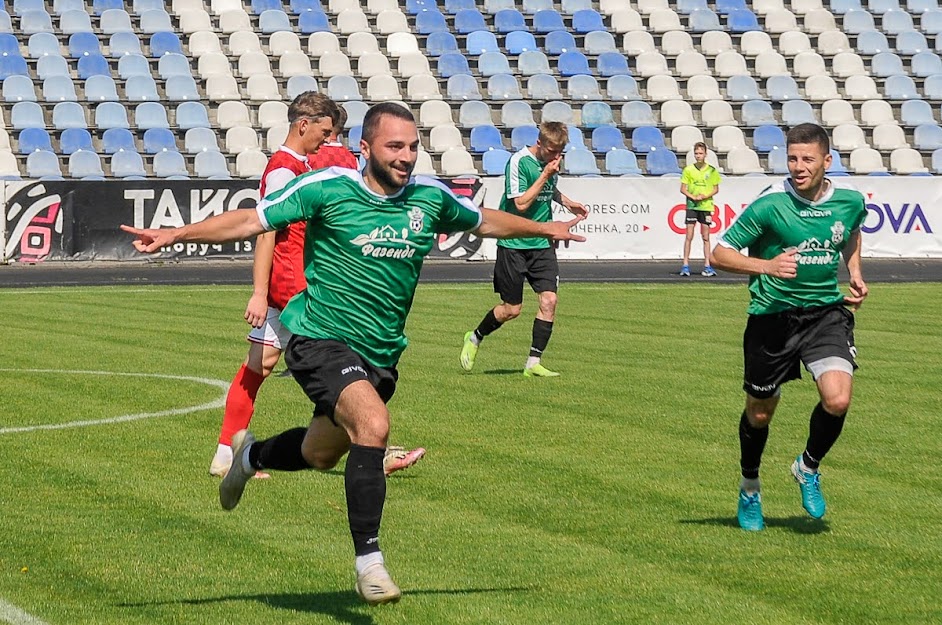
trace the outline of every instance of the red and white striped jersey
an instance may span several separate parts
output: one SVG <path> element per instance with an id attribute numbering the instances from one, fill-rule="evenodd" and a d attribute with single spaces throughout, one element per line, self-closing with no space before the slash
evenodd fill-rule
<path id="1" fill-rule="evenodd" d="M 303 258 L 305 222 L 292 224 L 276 233 L 276 237 L 269 282 L 268 305 L 283 310 L 291 298 L 306 287 Z M 271 157 L 260 181 L 260 197 L 264 198 L 268 194 L 280 190 L 295 177 L 311 171 L 307 156 L 298 153 L 282 145 Z"/>

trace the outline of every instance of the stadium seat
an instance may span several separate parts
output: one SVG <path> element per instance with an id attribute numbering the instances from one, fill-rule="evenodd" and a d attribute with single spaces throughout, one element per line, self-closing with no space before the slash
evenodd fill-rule
<path id="1" fill-rule="evenodd" d="M 609 77 L 619 75 L 628 75 L 631 73 L 625 56 L 617 52 L 602 52 L 597 59 L 597 74 L 601 77 Z"/>
<path id="2" fill-rule="evenodd" d="M 675 60 L 675 76 L 687 78 L 698 76 L 712 76 L 705 56 L 698 52 L 694 51 L 688 51 L 678 55 Z M 666 61 L 663 61 L 663 67 L 666 68 Z M 664 73 L 663 71 L 658 73 Z"/>
<path id="3" fill-rule="evenodd" d="M 55 32 L 52 24 L 50 15 L 44 10 L 25 11 L 20 17 L 20 29 L 25 34 L 33 34 L 42 32 L 51 33 Z"/>
<path id="4" fill-rule="evenodd" d="M 125 95 L 127 100 L 141 102 L 156 102 L 160 100 L 155 81 L 150 75 L 145 76 L 132 76 L 128 78 L 125 84 Z"/>
<path id="5" fill-rule="evenodd" d="M 583 176 L 588 175 L 597 175 L 601 174 L 595 159 L 593 153 L 587 150 L 578 148 L 574 148 L 567 151 L 563 163 L 563 169 L 567 174 Z"/>
<path id="6" fill-rule="evenodd" d="M 589 8 L 577 10 L 572 16 L 572 29 L 575 33 L 584 34 L 590 33 L 594 31 L 605 31 L 605 26 L 601 16 L 596 10 Z M 544 14 L 544 12 L 538 12 L 534 18 L 535 22 L 537 16 Z"/>
<path id="7" fill-rule="evenodd" d="M 477 81 L 474 77 L 464 74 L 457 74 L 447 79 L 446 88 L 446 94 L 448 99 L 453 100 L 482 100 L 482 95 L 479 89 Z"/>
<path id="8" fill-rule="evenodd" d="M 482 157 L 482 164 L 485 175 L 503 175 L 507 164 L 511 157 L 511 153 L 502 148 L 498 148 L 485 152 Z"/>
<path id="9" fill-rule="evenodd" d="M 664 9 L 658 9 L 651 12 L 648 16 L 648 27 L 650 31 L 660 34 L 671 31 L 683 30 L 683 27 L 676 12 L 669 8 Z"/>
<path id="10" fill-rule="evenodd" d="M 472 128 L 470 135 L 470 151 L 473 153 L 483 153 L 491 150 L 503 148 L 501 135 L 500 131 L 493 125 L 480 125 Z"/>
<path id="11" fill-rule="evenodd" d="M 729 77 L 727 84 L 727 96 L 730 100 L 737 101 L 744 101 L 757 100 L 761 99 L 756 82 L 751 76 L 745 75 L 734 75 Z"/>
<path id="12" fill-rule="evenodd" d="M 159 31 L 152 34 L 149 44 L 150 58 L 159 58 L 168 54 L 174 54 L 183 55 L 182 45 L 176 33 L 167 31 Z"/>
<path id="13" fill-rule="evenodd" d="M 184 139 L 184 149 L 187 154 L 195 154 L 206 151 L 219 151 L 216 135 L 215 131 L 209 128 L 195 127 L 186 131 Z"/>
<path id="14" fill-rule="evenodd" d="M 714 58 L 714 74 L 719 77 L 730 77 L 742 75 L 752 76 L 748 68 L 745 58 L 736 51 L 727 51 L 721 53 Z"/>
<path id="15" fill-rule="evenodd" d="M 61 179 L 62 172 L 59 160 L 56 154 L 48 151 L 39 151 L 28 154 L 26 162 L 26 170 L 28 178 L 39 179 Z"/>
<path id="16" fill-rule="evenodd" d="M 722 15 L 726 15 L 735 10 L 743 10 L 747 8 L 745 0 L 717 0 L 715 4 L 717 13 Z"/>
<path id="17" fill-rule="evenodd" d="M 920 99 L 920 95 L 911 76 L 901 75 L 888 76 L 884 83 L 884 95 L 887 99 L 894 100 Z M 924 90 L 926 98 L 932 98 L 930 88 L 930 84 L 931 76 L 924 82 Z"/>
<path id="18" fill-rule="evenodd" d="M 111 175 L 118 178 L 125 178 L 133 176 L 140 177 L 146 176 L 146 173 L 141 155 L 134 151 L 126 150 L 121 150 L 112 154 L 111 159 Z"/>
<path id="19" fill-rule="evenodd" d="M 511 101 L 502 105 L 501 112 L 501 121 L 502 125 L 509 128 L 513 128 L 518 126 L 535 125 L 532 110 L 529 103 L 525 101 Z"/>
<path id="20" fill-rule="evenodd" d="M 515 9 L 510 8 L 504 9 L 497 12 L 494 17 L 494 28 L 497 33 L 505 34 L 513 31 L 522 30 L 528 30 L 523 15 Z M 541 32 L 535 26 L 533 32 Z M 535 15 L 534 20 L 537 20 Z"/>
<path id="21" fill-rule="evenodd" d="M 884 123 L 896 122 L 896 117 L 890 104 L 886 100 L 880 100 L 869 100 L 862 103 L 860 110 L 860 117 L 861 125 L 872 127 Z"/>
<path id="22" fill-rule="evenodd" d="M 438 73 L 441 77 L 446 79 L 459 74 L 472 75 L 467 60 L 461 53 L 446 53 L 438 58 Z"/>
<path id="23" fill-rule="evenodd" d="M 794 78 L 789 75 L 781 75 L 777 76 L 770 76 L 766 83 L 766 92 L 769 99 L 774 102 L 783 102 L 801 99 L 801 97 L 798 86 Z"/>
<path id="24" fill-rule="evenodd" d="M 700 51 L 705 55 L 709 57 L 715 57 L 724 52 L 731 51 L 735 49 L 732 43 L 731 37 L 726 31 L 709 31 L 702 34 L 700 38 Z"/>
<path id="25" fill-rule="evenodd" d="M 144 102 L 136 106 L 134 117 L 135 119 L 135 126 L 141 130 L 146 130 L 152 128 L 169 128 L 169 124 L 167 118 L 166 108 L 160 103 L 156 102 Z"/>
<path id="26" fill-rule="evenodd" d="M 742 33 L 757 30 L 761 30 L 756 15 L 751 11 L 747 9 L 735 9 L 728 12 L 727 17 L 727 26 L 730 32 L 737 33 Z"/>
<path id="27" fill-rule="evenodd" d="M 896 175 L 930 175 L 929 170 L 925 165 L 919 152 L 910 148 L 900 148 L 893 150 L 890 154 L 890 168 Z"/>
<path id="28" fill-rule="evenodd" d="M 77 69 L 78 79 L 85 80 L 93 76 L 102 76 L 111 77 L 111 72 L 110 67 L 106 59 L 100 54 L 81 56 L 77 63 Z"/>
<path id="29" fill-rule="evenodd" d="M 159 152 L 171 150 L 176 152 L 177 150 L 174 134 L 168 128 L 150 128 L 144 132 L 143 139 L 143 150 L 145 154 L 155 154 Z"/>
<path id="30" fill-rule="evenodd" d="M 935 174 L 942 175 L 942 148 L 933 151 L 931 156 L 932 170 Z"/>
<path id="31" fill-rule="evenodd" d="M 594 76 L 582 75 L 577 75 L 569 78 L 567 89 L 568 97 L 573 100 L 602 100 L 602 95 L 597 81 Z"/>
<path id="32" fill-rule="evenodd" d="M 36 64 L 36 72 L 38 79 L 43 80 L 55 76 L 71 79 L 70 70 L 66 61 L 63 57 L 50 55 L 38 58 Z"/>
<path id="33" fill-rule="evenodd" d="M 656 102 L 661 102 L 669 100 L 682 99 L 676 79 L 671 76 L 665 76 L 660 75 L 650 77 L 647 81 L 647 98 Z"/>
<path id="34" fill-rule="evenodd" d="M 564 31 L 568 30 L 564 23 L 560 14 L 554 10 L 538 11 L 533 17 L 533 23 L 532 32 L 539 34 L 544 34 L 556 31 Z M 525 28 L 521 14 L 519 25 L 509 30 L 524 30 Z M 599 20 L 599 27 L 591 30 L 600 30 L 604 28 Z M 508 31 L 499 31 L 500 32 L 510 32 Z"/>
<path id="35" fill-rule="evenodd" d="M 445 0 L 444 5 L 444 13 L 451 14 L 455 14 L 461 10 L 463 10 L 476 7 L 476 0 Z"/>
<path id="36" fill-rule="evenodd" d="M 635 154 L 629 150 L 616 148 L 605 153 L 605 172 L 612 175 L 627 176 L 641 175 L 642 171 L 638 165 Z"/>
<path id="37" fill-rule="evenodd" d="M 748 127 L 757 127 L 763 125 L 772 124 L 776 123 L 774 112 L 769 102 L 762 100 L 750 100 L 743 103 L 740 113 L 742 124 Z"/>
<path id="38" fill-rule="evenodd" d="M 896 35 L 896 52 L 899 54 L 918 54 L 921 52 L 926 52 L 930 49 L 929 44 L 926 40 L 926 36 L 916 30 L 909 30 Z"/>
<path id="39" fill-rule="evenodd" d="M 848 123 L 835 126 L 832 131 L 832 145 L 837 149 L 843 151 L 850 151 L 862 147 L 869 147 L 862 128 L 855 124 Z"/>
<path id="40" fill-rule="evenodd" d="M 717 31 L 723 29 L 718 14 L 707 8 L 693 10 L 689 15 L 688 21 L 691 32 L 700 33 L 710 31 Z"/>
<path id="41" fill-rule="evenodd" d="M 70 177 L 75 178 L 102 178 L 104 173 L 99 155 L 90 146 L 87 148 L 82 148 L 70 153 L 68 161 L 68 172 Z"/>
<path id="42" fill-rule="evenodd" d="M 787 158 L 787 151 L 783 149 L 773 149 L 768 154 L 768 168 L 771 174 L 784 175 L 789 173 Z"/>
<path id="43" fill-rule="evenodd" d="M 788 76 L 790 73 L 788 65 L 784 56 L 775 51 L 761 52 L 755 59 L 755 69 L 754 73 L 758 78 L 768 79 L 775 76 Z"/>
<path id="44" fill-rule="evenodd" d="M 873 56 L 870 63 L 871 67 L 870 72 L 873 76 L 880 77 L 886 77 L 904 73 L 902 59 L 894 53 L 886 52 L 880 52 Z M 867 73 L 863 66 L 862 60 L 854 53 L 842 53 L 835 56 L 833 60 L 834 66 L 834 75 L 840 77 L 846 78 L 852 75 L 859 75 Z M 848 55 L 852 55 L 855 60 L 853 67 L 849 68 L 852 72 L 847 71 L 840 67 L 841 61 L 847 59 Z"/>
<path id="45" fill-rule="evenodd" d="M 819 102 L 838 98 L 842 96 L 838 91 L 835 81 L 828 75 L 809 76 L 805 82 L 805 94 L 808 101 Z"/>
<path id="46" fill-rule="evenodd" d="M 474 31 L 468 34 L 466 41 L 466 51 L 469 56 L 479 56 L 486 53 L 500 53 L 500 48 L 493 33 L 486 31 Z"/>
<path id="47" fill-rule="evenodd" d="M 675 153 L 663 147 L 659 148 L 654 148 L 647 154 L 646 161 L 646 167 L 648 174 L 660 176 L 678 174 L 682 173 L 678 163 Z"/>
<path id="48" fill-rule="evenodd" d="M 268 157 L 260 150 L 249 150 L 239 153 L 236 157 L 236 172 L 239 177 L 256 179 L 260 177 L 267 165 Z"/>
<path id="49" fill-rule="evenodd" d="M 711 137 L 713 148 L 718 152 L 723 153 L 727 153 L 737 148 L 746 147 L 743 132 L 737 127 L 728 125 L 716 127 L 713 131 Z"/>
<path id="50" fill-rule="evenodd" d="M 22 101 L 14 104 L 11 111 L 11 124 L 13 129 L 21 130 L 27 128 L 43 128 L 47 125 L 44 120 L 43 110 L 37 103 L 29 101 Z"/>
<path id="51" fill-rule="evenodd" d="M 194 161 L 194 167 L 195 175 L 200 178 L 215 179 L 230 179 L 230 175 L 227 162 L 225 156 L 221 153 L 217 151 L 207 151 L 196 154 Z"/>
<path id="52" fill-rule="evenodd" d="M 120 58 L 127 55 L 141 55 L 142 51 L 139 39 L 135 33 L 131 32 L 115 32 L 109 39 L 109 54 L 110 58 Z"/>
<path id="53" fill-rule="evenodd" d="M 684 125 L 694 125 L 697 123 L 694 118 L 691 105 L 685 100 L 674 100 L 665 102 L 661 105 L 660 116 L 661 124 L 668 128 Z"/>
<path id="54" fill-rule="evenodd" d="M 779 36 L 778 47 L 778 51 L 787 57 L 792 57 L 802 52 L 808 52 L 813 50 L 809 36 L 805 33 L 801 31 L 793 31 L 795 32 L 783 33 Z M 818 37 L 819 44 L 824 37 L 823 34 Z M 837 33 L 844 34 L 839 31 L 832 31 Z"/>
<path id="55" fill-rule="evenodd" d="M 446 53 L 455 53 L 459 52 L 457 42 L 454 36 L 448 32 L 436 32 L 429 35 L 426 41 L 426 52 L 429 56 L 436 57 Z"/>
<path id="56" fill-rule="evenodd" d="M 456 33 L 461 34 L 469 34 L 476 31 L 488 32 L 488 27 L 482 14 L 477 9 L 468 9 L 457 12 L 454 17 L 454 28 Z M 416 19 L 417 29 L 419 33 L 424 34 L 431 32 L 439 32 L 435 30 L 428 31 L 425 22 L 430 21 L 434 22 L 436 25 L 441 24 L 442 32 L 447 32 L 447 25 L 443 16 L 439 19 L 433 16 L 428 16 L 424 17 L 420 15 Z"/>
<path id="57" fill-rule="evenodd" d="M 367 104 L 361 101 L 352 101 L 344 103 L 342 105 L 347 112 L 348 118 L 345 128 L 349 129 L 355 126 L 362 125 L 364 115 L 369 108 Z"/>
<path id="58" fill-rule="evenodd" d="M 523 0 L 521 9 L 524 14 L 528 15 L 532 15 L 541 10 L 548 10 L 553 9 L 554 5 L 553 0 Z"/>
<path id="59" fill-rule="evenodd" d="M 588 149 L 583 133 L 579 127 L 572 125 L 567 125 L 568 135 L 568 141 L 564 151 L 565 152 L 573 148 Z"/>
<path id="60" fill-rule="evenodd" d="M 480 55 L 478 59 L 478 71 L 482 77 L 489 77 L 498 74 L 510 74 L 512 71 L 508 59 L 500 52 L 487 52 Z"/>
<path id="61" fill-rule="evenodd" d="M 560 122 L 571 126 L 574 122 L 574 112 L 570 104 L 564 101 L 550 101 L 543 105 L 541 111 L 541 121 L 545 122 L 549 121 Z"/>
<path id="62" fill-rule="evenodd" d="M 153 174 L 158 178 L 165 178 L 184 179 L 189 177 L 189 175 L 183 155 L 175 151 L 167 151 L 154 154 L 153 165 Z"/>
<path id="63" fill-rule="evenodd" d="M 906 139 L 903 129 L 895 123 L 890 124 L 882 124 L 875 127 L 872 132 L 872 140 L 871 145 L 878 150 L 887 151 L 911 147 Z"/>
<path id="64" fill-rule="evenodd" d="M 584 41 L 584 47 L 586 55 L 597 55 L 605 53 L 618 53 L 618 49 L 616 43 L 612 34 L 606 31 L 593 31 L 586 34 Z"/>
<path id="65" fill-rule="evenodd" d="M 301 34 L 310 34 L 322 32 L 331 33 L 331 26 L 327 16 L 323 11 L 315 10 L 301 12 L 298 17 L 298 29 Z"/>
<path id="66" fill-rule="evenodd" d="M 459 148 L 453 148 L 444 152 L 441 157 L 441 164 L 442 174 L 448 176 L 473 175 L 477 175 L 478 171 L 470 154 L 466 150 Z"/>
<path id="67" fill-rule="evenodd" d="M 759 161 L 758 155 L 752 150 L 747 147 L 739 147 L 730 150 L 727 154 L 727 168 L 731 174 L 741 175 L 757 173 L 761 173 L 764 171 Z"/>
<path id="68" fill-rule="evenodd" d="M 35 102 L 37 99 L 32 79 L 27 76 L 21 75 L 11 75 L 4 79 L 2 89 L 4 101 L 9 102 L 19 102 L 24 101 Z"/>
<path id="69" fill-rule="evenodd" d="M 524 125 L 522 126 L 514 127 L 511 132 L 511 149 L 515 152 L 525 147 L 535 145 L 538 138 L 539 130 L 537 126 L 533 125 Z"/>
<path id="70" fill-rule="evenodd" d="M 890 9 L 883 13 L 881 21 L 881 27 L 882 31 L 890 35 L 899 35 L 900 33 L 913 30 L 913 23 L 912 16 L 906 11 L 899 9 Z"/>
<path id="71" fill-rule="evenodd" d="M 782 103 L 781 113 L 782 117 L 782 123 L 787 126 L 794 126 L 803 123 L 807 123 L 820 124 L 810 103 L 802 100 L 790 100 Z"/>
<path id="72" fill-rule="evenodd" d="M 716 99 L 703 102 L 701 106 L 701 117 L 703 125 L 709 128 L 715 128 L 721 126 L 737 124 L 731 105 L 723 99 Z"/>
<path id="73" fill-rule="evenodd" d="M 853 173 L 860 174 L 881 173 L 887 171 L 880 152 L 868 147 L 862 147 L 854 150 L 850 153 L 849 164 L 849 168 Z"/>
<path id="74" fill-rule="evenodd" d="M 933 151 L 942 148 L 942 127 L 934 123 L 926 123 L 915 127 L 913 144 L 916 149 L 924 151 Z"/>
<path id="75" fill-rule="evenodd" d="M 651 126 L 641 126 L 633 129 L 631 139 L 631 148 L 636 153 L 647 153 L 654 149 L 666 149 L 663 135 L 657 127 Z"/>
<path id="76" fill-rule="evenodd" d="M 662 35 L 661 40 L 660 51 L 666 56 L 671 57 L 675 57 L 684 52 L 696 51 L 690 34 L 685 31 L 670 31 Z M 640 31 L 642 35 L 647 35 L 650 40 L 651 45 L 649 49 L 654 50 L 653 38 L 645 31 Z M 628 47 L 627 39 L 629 32 L 626 36 L 625 49 L 630 55 L 631 51 Z"/>
<path id="77" fill-rule="evenodd" d="M 566 31 L 555 31 L 548 34 L 545 38 L 545 46 L 547 54 L 557 56 L 570 51 L 578 51 L 578 47 L 572 35 Z"/>
<path id="78" fill-rule="evenodd" d="M 630 101 L 623 105 L 621 112 L 621 124 L 628 128 L 636 128 L 646 126 L 656 126 L 658 123 L 652 108 L 648 102 L 641 100 Z"/>
<path id="79" fill-rule="evenodd" d="M 490 99 L 503 100 L 522 99 L 522 95 L 516 77 L 509 73 L 507 74 L 497 74 L 490 76 L 487 86 L 487 92 Z"/>
<path id="80" fill-rule="evenodd" d="M 52 124 L 55 129 L 60 130 L 71 128 L 87 128 L 88 126 L 85 114 L 85 108 L 76 102 L 70 101 L 64 101 L 56 104 L 53 109 L 52 116 Z"/>
<path id="81" fill-rule="evenodd" d="M 409 100 L 414 101 L 441 100 L 442 96 L 439 85 L 438 79 L 433 76 L 420 74 L 409 78 L 407 84 L 407 92 Z"/>
<path id="82" fill-rule="evenodd" d="M 475 100 L 471 100 L 462 103 L 458 112 L 458 125 L 462 127 L 469 128 L 484 125 L 493 125 L 491 110 L 489 105 L 481 101 Z"/>
<path id="83" fill-rule="evenodd" d="M 546 55 L 539 51 L 534 50 L 522 53 L 518 58 L 518 63 L 517 70 L 524 76 L 530 76 L 538 74 L 552 74 Z"/>
<path id="84" fill-rule="evenodd" d="M 20 133 L 18 138 L 19 154 L 29 154 L 36 151 L 53 151 L 49 134 L 44 128 L 34 127 L 29 128 L 24 128 Z"/>
<path id="85" fill-rule="evenodd" d="M 602 153 L 617 149 L 626 149 L 624 137 L 620 130 L 616 127 L 612 125 L 604 125 L 593 129 L 591 141 L 593 151 Z"/>
<path id="86" fill-rule="evenodd" d="M 875 26 L 873 16 L 868 12 L 862 9 L 850 9 L 844 13 L 842 28 L 844 32 L 850 35 L 858 35 L 866 31 L 870 31 L 875 30 Z"/>
<path id="87" fill-rule="evenodd" d="M 935 53 L 930 51 L 916 53 L 911 60 L 911 74 L 917 77 L 925 78 L 932 75 L 938 74 L 942 74 L 942 57 Z"/>
<path id="88" fill-rule="evenodd" d="M 505 47 L 508 54 L 513 55 L 518 55 L 528 51 L 541 51 L 533 35 L 527 31 L 512 31 L 506 35 L 505 42 Z"/>
<path id="89" fill-rule="evenodd" d="M 935 124 L 936 122 L 931 103 L 923 100 L 916 99 L 904 101 L 901 106 L 899 119 L 903 125 L 915 127 L 925 124 Z M 889 104 L 880 100 L 884 105 L 889 106 Z"/>
<path id="90" fill-rule="evenodd" d="M 927 35 L 937 35 L 942 34 L 942 8 L 934 8 L 923 12 L 920 18 L 920 31 Z M 937 50 L 938 48 L 938 38 L 937 40 Z"/>
<path id="91" fill-rule="evenodd" d="M 592 73 L 589 67 L 587 58 L 581 52 L 573 51 L 562 53 L 557 61 L 557 68 L 561 76 L 571 76 L 579 74 L 584 74 L 591 75 Z"/>
<path id="92" fill-rule="evenodd" d="M 359 90 L 359 84 L 357 80 L 351 76 L 345 75 L 337 75 L 330 78 L 327 83 L 327 95 L 334 100 L 340 102 L 355 100 L 362 100 L 362 96 Z"/>
<path id="93" fill-rule="evenodd" d="M 430 128 L 439 125 L 454 125 L 451 110 L 451 106 L 446 102 L 431 100 L 422 103 L 419 110 L 418 122 L 420 127 L 425 128 Z"/>
<path id="94" fill-rule="evenodd" d="M 85 83 L 84 94 L 86 102 L 116 102 L 120 99 L 117 92 L 117 88 L 114 81 L 110 75 L 95 75 L 88 78 Z"/>
<path id="95" fill-rule="evenodd" d="M 674 152 L 688 152 L 693 150 L 696 143 L 703 142 L 704 138 L 702 131 L 696 126 L 685 125 L 673 128 L 671 132 L 671 147 Z"/>
<path id="96" fill-rule="evenodd" d="M 762 125 L 755 128 L 753 132 L 753 148 L 760 153 L 765 153 L 775 149 L 785 149 L 785 136 L 782 130 L 778 126 L 772 125 Z"/>
<path id="97" fill-rule="evenodd" d="M 61 56 L 59 49 L 59 41 L 57 36 L 51 33 L 45 32 L 32 34 L 28 39 L 27 48 L 29 58 L 34 59 L 52 55 L 57 57 Z M 20 55 L 18 47 L 13 52 L 16 56 Z"/>
<path id="98" fill-rule="evenodd" d="M 607 99 L 614 101 L 628 101 L 641 99 L 636 80 L 630 76 L 613 76 L 607 81 L 606 88 Z"/>
<path id="99" fill-rule="evenodd" d="M 605 102 L 591 101 L 584 104 L 581 111 L 582 121 L 582 126 L 591 129 L 607 125 L 614 125 L 614 120 L 612 110 L 609 104 Z"/>

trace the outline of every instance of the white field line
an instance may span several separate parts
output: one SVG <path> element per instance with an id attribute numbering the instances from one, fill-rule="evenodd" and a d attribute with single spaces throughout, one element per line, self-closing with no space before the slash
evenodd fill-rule
<path id="1" fill-rule="evenodd" d="M 14 625 L 50 625 L 45 621 L 41 620 L 20 609 L 14 605 L 8 603 L 0 599 L 0 621 Z"/>
<path id="2" fill-rule="evenodd" d="M 0 368 L 0 372 L 47 374 L 88 375 L 133 377 L 142 377 L 184 381 L 201 383 L 221 389 L 223 393 L 220 397 L 210 402 L 188 407 L 160 411 L 131 414 L 95 420 L 86 420 L 55 424 L 46 424 L 17 427 L 0 428 L 0 435 L 14 433 L 29 432 L 43 430 L 55 430 L 78 427 L 128 422 L 150 418 L 179 415 L 205 410 L 217 409 L 224 406 L 226 393 L 231 383 L 225 381 L 207 378 L 187 376 L 144 373 L 129 373 L 102 371 L 67 370 L 45 369 L 22 369 Z"/>

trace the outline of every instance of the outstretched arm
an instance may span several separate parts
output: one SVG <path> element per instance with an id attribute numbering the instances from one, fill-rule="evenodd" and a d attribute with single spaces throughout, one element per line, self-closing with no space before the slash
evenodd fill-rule
<path id="1" fill-rule="evenodd" d="M 844 301 L 855 310 L 859 308 L 868 294 L 869 290 L 862 276 L 861 265 L 861 256 L 862 242 L 861 233 L 859 229 L 852 232 L 842 253 L 849 273 L 849 280 L 850 296 L 845 296 Z"/>
<path id="2" fill-rule="evenodd" d="M 244 240 L 265 232 L 264 228 L 254 208 L 246 208 L 226 212 L 203 221 L 178 228 L 144 229 L 121 225 L 121 229 L 138 237 L 132 243 L 139 252 L 150 253 L 158 252 L 161 248 L 180 242 L 219 243 Z"/>
<path id="3" fill-rule="evenodd" d="M 539 222 L 510 214 L 506 212 L 492 209 L 481 208 L 482 218 L 480 225 L 473 233 L 482 237 L 503 239 L 510 238 L 543 237 L 556 241 L 570 240 L 579 242 L 585 241 L 585 237 L 572 233 L 570 229 L 585 218 L 581 215 L 567 222 L 550 221 L 546 222 Z"/>

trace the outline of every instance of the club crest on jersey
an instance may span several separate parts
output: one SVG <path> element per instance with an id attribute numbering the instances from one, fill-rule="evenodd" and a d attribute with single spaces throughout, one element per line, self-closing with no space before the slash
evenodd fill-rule
<path id="1" fill-rule="evenodd" d="M 410 227 L 413 232 L 420 233 L 424 228 L 424 213 L 420 208 L 414 207 L 409 211 L 408 216 L 410 220 Z"/>
<path id="2" fill-rule="evenodd" d="M 843 241 L 844 237 L 845 227 L 841 221 L 837 221 L 831 228 L 832 235 L 831 240 L 835 245 L 839 244 Z"/>

